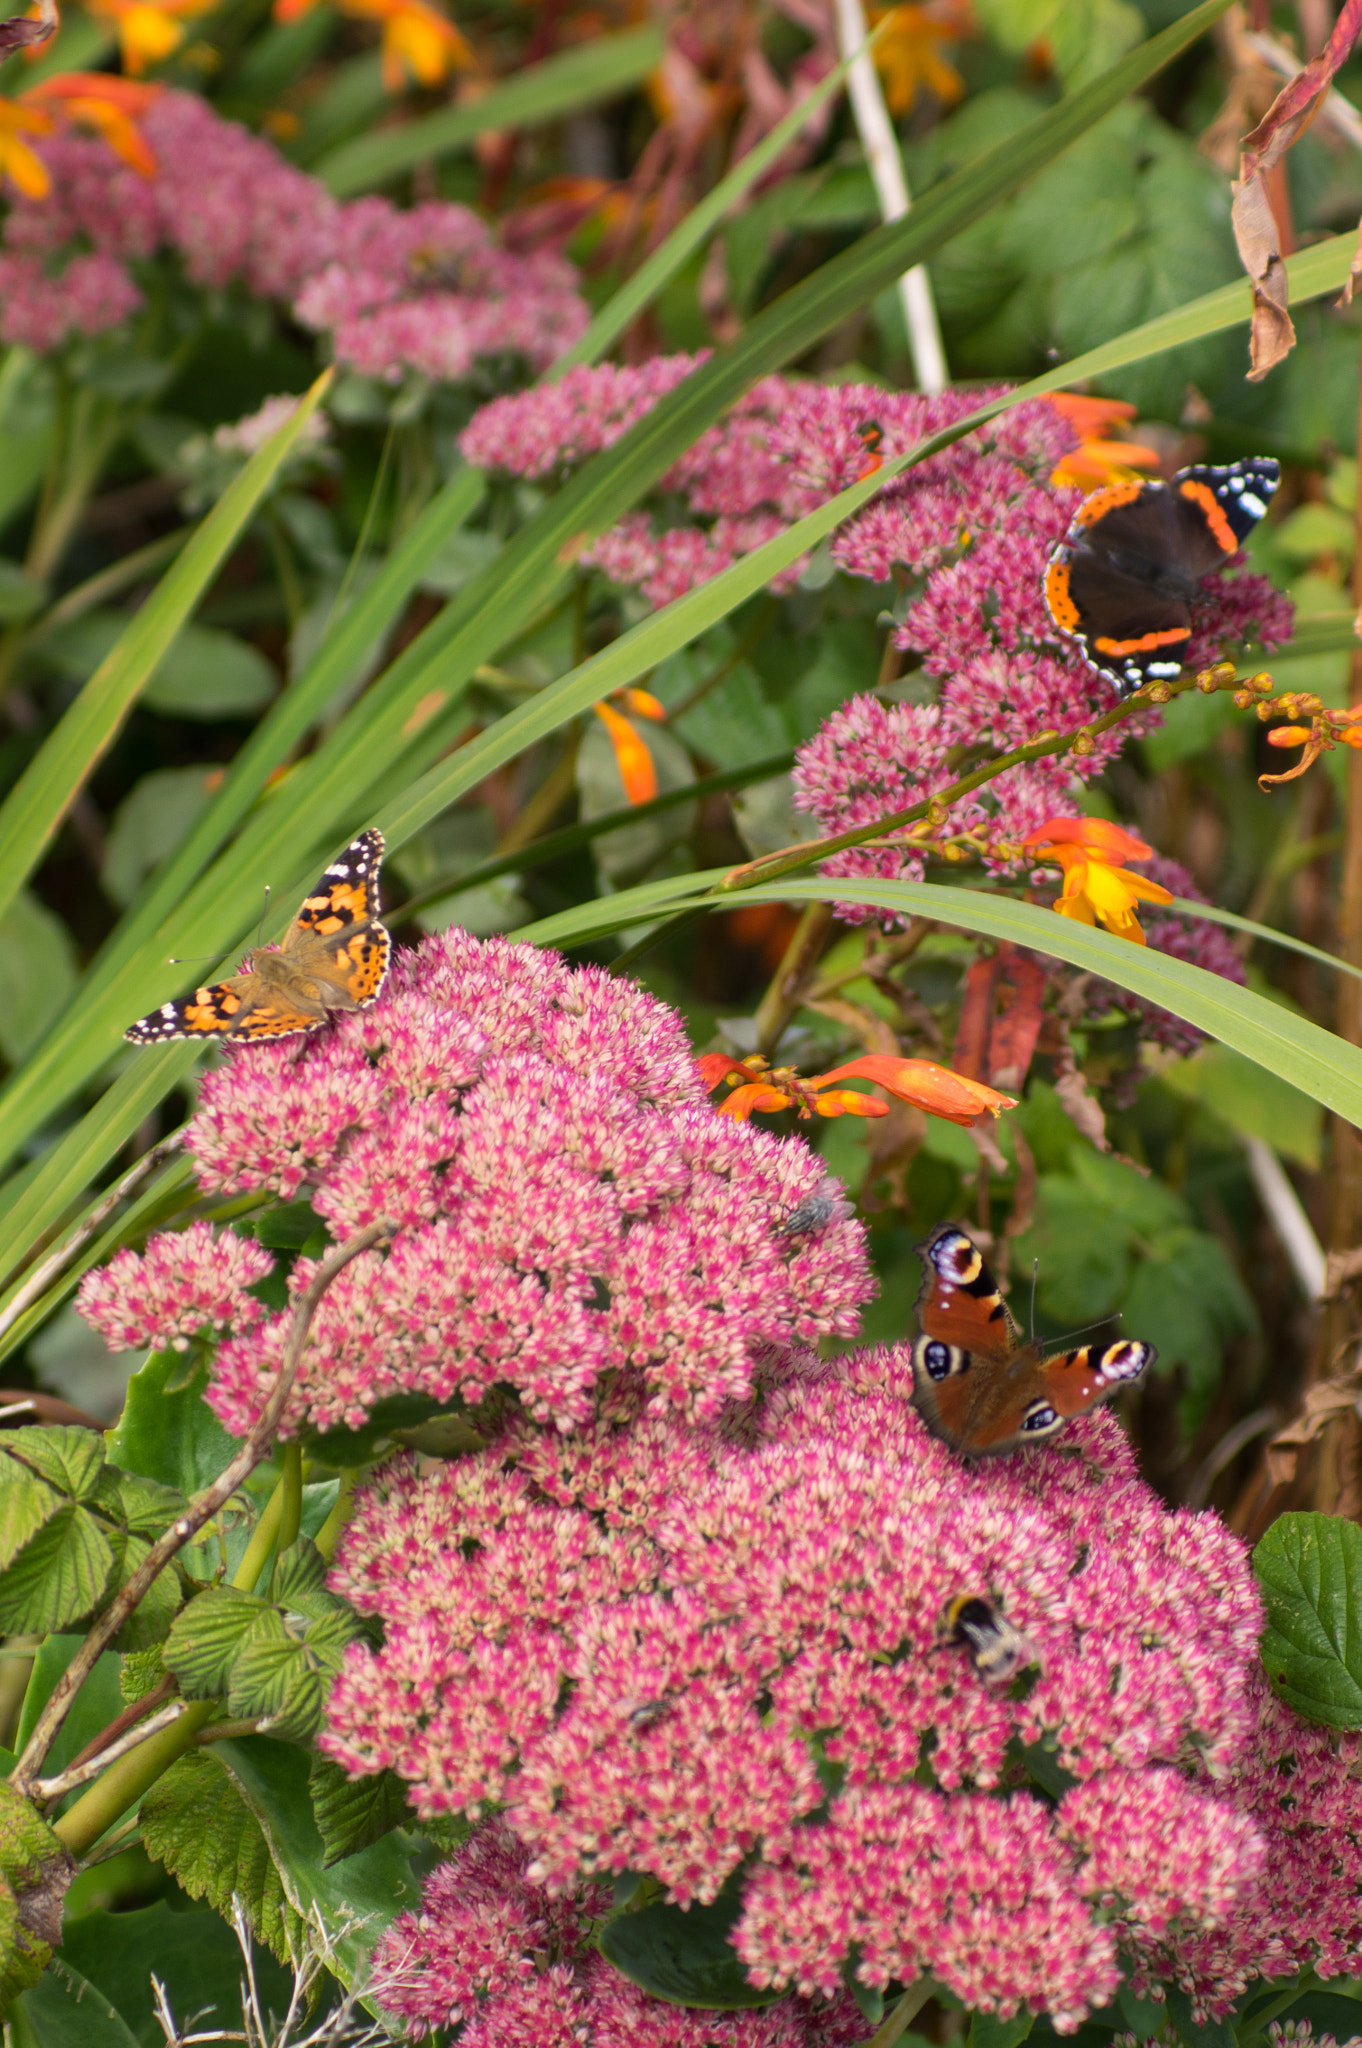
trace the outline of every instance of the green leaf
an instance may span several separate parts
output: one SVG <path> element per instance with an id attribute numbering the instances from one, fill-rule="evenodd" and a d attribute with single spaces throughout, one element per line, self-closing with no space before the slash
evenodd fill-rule
<path id="1" fill-rule="evenodd" d="M 395 1828 L 413 1822 L 405 1783 L 388 1769 L 352 1781 L 338 1764 L 326 1758 L 315 1757 L 310 1767 L 309 1786 L 315 1820 L 324 1850 L 323 1864 L 326 1869 L 382 1839 Z"/>
<path id="2" fill-rule="evenodd" d="M 79 1426 L 40 1426 L 9 1434 L 0 1450 L 9 1460 L 36 1473 L 71 1500 L 92 1501 L 98 1493 L 105 1466 L 105 1446 L 99 1432 Z"/>
<path id="3" fill-rule="evenodd" d="M 61 1926 L 62 1903 L 75 1867 L 63 1844 L 30 1802 L 4 1783 L 0 1785 L 0 2014 L 16 1990 L 36 1981 L 51 1952 L 46 1935 L 54 1939 Z"/>
<path id="4" fill-rule="evenodd" d="M 47 602 L 49 593 L 46 585 L 28 572 L 18 563 L 0 557 L 0 623 L 6 624 L 19 622 L 29 617 Z"/>
<path id="5" fill-rule="evenodd" d="M 176 848 L 210 800 L 210 771 L 203 767 L 159 769 L 141 778 L 118 807 L 109 832 L 100 877 L 105 894 L 122 908 L 133 902 L 148 875 Z"/>
<path id="6" fill-rule="evenodd" d="M 1328 2033 L 1341 2043 L 1353 2040 L 1362 2032 L 1362 1993 L 1337 1990 L 1336 1981 L 1329 1991 L 1307 1991 L 1284 2010 L 1273 2014 L 1274 2021 L 1284 2029 L 1294 2023 L 1309 2024 L 1316 2042 Z"/>
<path id="7" fill-rule="evenodd" d="M 621 1913 L 606 1922 L 599 1943 L 602 1953 L 621 1973 L 647 1992 L 672 2004 L 716 2010 L 736 2010 L 770 2004 L 781 1994 L 753 1986 L 728 1938 L 741 1910 L 740 1883 L 731 1877 L 718 1898 L 711 1905 L 692 1905 L 686 1910 L 668 1902 L 657 1902 L 638 1911 Z"/>
<path id="8" fill-rule="evenodd" d="M 1200 1102 L 1241 1136 L 1257 1138 L 1313 1171 L 1319 1166 L 1323 1121 L 1319 1106 L 1278 1074 L 1266 1073 L 1261 1066 L 1222 1045 L 1207 1045 L 1189 1058 L 1166 1063 L 1159 1070 L 1159 1080 L 1182 1097 Z"/>
<path id="9" fill-rule="evenodd" d="M 139 2040 L 104 1994 L 60 1958 L 55 1958 L 41 1978 L 16 2003 L 37 2048 L 140 2048 Z"/>
<path id="10" fill-rule="evenodd" d="M 221 1914 L 230 1919 L 233 1897 L 239 1897 L 255 1936 L 283 1963 L 305 1952 L 306 1930 L 300 1911 L 290 1899 L 259 1818 L 217 1753 L 219 1745 L 183 1757 L 144 1795 L 139 1812 L 146 1853 L 166 1867 L 191 1897 L 204 1898 Z"/>
<path id="11" fill-rule="evenodd" d="M 479 135 L 495 129 L 523 129 L 546 124 L 626 92 L 640 84 L 660 63 L 663 53 L 661 32 L 652 24 L 606 37 L 598 37 L 533 65 L 499 83 L 471 104 L 408 120 L 395 128 L 376 130 L 334 150 L 316 165 L 316 173 L 338 197 L 349 197 L 469 143 Z"/>
<path id="12" fill-rule="evenodd" d="M 972 2015 L 967 2048 L 1019 2048 L 1019 2044 L 1027 2039 L 1035 2023 L 1036 2015 L 1024 2011 L 1005 2021 L 990 2014 L 976 2012 Z"/>
<path id="13" fill-rule="evenodd" d="M 1280 1516 L 1254 1548 L 1253 1563 L 1267 1609 L 1267 1624 L 1261 1644 L 1262 1663 L 1273 1691 L 1306 1718 L 1343 1731 L 1362 1727 L 1362 1529 L 1352 1522 L 1315 1513 L 1293 1512 Z"/>
<path id="14" fill-rule="evenodd" d="M 60 1014 L 78 985 L 75 945 L 63 921 L 26 888 L 17 894 L 0 917 L 0 985 L 5 989 L 5 1002 L 0 1008 L 0 1054 L 15 1066 L 41 1042 L 50 1023 Z"/>
<path id="15" fill-rule="evenodd" d="M 118 641 L 0 806 L 0 914 L 9 906 L 29 873 L 37 866 L 68 810 L 229 553 L 332 378 L 328 371 L 302 400 L 294 414 L 252 458 L 196 532 L 166 576 L 124 629 Z"/>
<path id="16" fill-rule="evenodd" d="M 352 1983 L 387 1926 L 400 1913 L 418 1904 L 421 1888 L 406 1843 L 393 1834 L 330 1867 L 313 1813 L 308 1784 L 310 1760 L 304 1751 L 263 1736 L 220 1741 L 213 1749 L 229 1769 L 265 1833 L 287 1894 L 298 1912 L 318 1915 L 332 1945 L 332 1966 L 345 1983 Z"/>
<path id="17" fill-rule="evenodd" d="M 61 1507 L 61 1496 L 34 1473 L 12 1460 L 7 1460 L 0 1468 L 0 1570 L 5 1569 Z"/>
<path id="18" fill-rule="evenodd" d="M 182 626 L 140 693 L 143 707 L 171 716 L 195 720 L 246 717 L 262 709 L 276 693 L 278 680 L 271 663 L 251 644 L 221 629 L 190 623 Z M 129 624 L 129 616 L 116 610 L 92 611 L 44 638 L 42 656 L 71 680 L 85 684 L 111 655 Z"/>
<path id="19" fill-rule="evenodd" d="M 131 1379 L 121 1417 L 108 1438 L 108 1456 L 121 1470 L 142 1475 L 189 1496 L 201 1490 L 224 1468 L 238 1445 L 218 1421 L 203 1398 L 209 1375 L 206 1361 L 198 1364 L 186 1378 L 183 1354 L 167 1351 L 153 1354 Z M 173 1378 L 176 1390 L 168 1390 Z"/>
<path id="20" fill-rule="evenodd" d="M 90 1512 L 70 1503 L 58 1509 L 8 1567 L 0 1587 L 0 1632 L 11 1634 L 39 1634 L 63 1628 L 90 1613 L 104 1595 L 114 1575 L 114 1552 Z"/>
<path id="21" fill-rule="evenodd" d="M 197 2017 L 196 2031 L 241 2028 L 242 1953 L 232 1929 L 216 1912 L 173 1910 L 164 1899 L 135 1911 L 93 1911 L 67 1923 L 57 1960 L 79 1973 L 114 2005 L 141 2048 L 165 2048 L 164 2035 L 156 2019 L 151 1984 L 152 1973 L 165 1987 L 171 2010 L 182 2027 Z M 286 2008 L 292 1980 L 266 1952 L 257 1948 L 253 1961 L 263 2006 L 281 2013 Z"/>
<path id="22" fill-rule="evenodd" d="M 183 1596 L 179 1576 L 173 1566 L 167 1566 L 158 1573 L 114 1639 L 114 1647 L 121 1652 L 145 1650 L 162 1641 L 182 1603 Z M 152 1545 L 143 1538 L 119 1531 L 109 1538 L 115 1561 L 114 1575 L 108 1590 L 111 1600 L 146 1560 Z"/>
<path id="23" fill-rule="evenodd" d="M 1164 1980 L 1168 2015 L 1185 2048 L 1237 2048 L 1237 2036 L 1228 2019 L 1212 2020 L 1201 2023 L 1194 2019 L 1191 1998 L 1176 1982 Z"/>
<path id="24" fill-rule="evenodd" d="M 227 1692 L 235 1661 L 252 1628 L 269 1612 L 267 1601 L 225 1583 L 199 1594 L 186 1605 L 171 1628 L 162 1652 L 167 1669 L 174 1673 L 186 1698 L 213 1699 Z"/>
<path id="25" fill-rule="evenodd" d="M 121 1659 L 115 1653 L 105 1652 L 78 1692 L 43 1767 L 50 1774 L 58 1774 L 127 1704 L 120 1690 Z M 84 1638 L 77 1633 L 50 1635 L 35 1657 L 14 1740 L 16 1751 L 22 1751 L 60 1676 L 67 1668 Z"/>

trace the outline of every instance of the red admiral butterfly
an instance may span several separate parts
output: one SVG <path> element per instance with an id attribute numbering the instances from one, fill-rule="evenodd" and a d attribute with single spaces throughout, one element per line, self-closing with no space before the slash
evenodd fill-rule
<path id="1" fill-rule="evenodd" d="M 1069 1418 L 1088 1412 L 1128 1382 L 1139 1379 L 1157 1355 L 1154 1346 L 1135 1340 L 1118 1340 L 1101 1347 L 1090 1345 L 1044 1357 L 1038 1343 L 1023 1343 L 1004 1304 L 995 1279 L 978 1248 L 962 1229 L 942 1224 L 918 1250 L 924 1266 L 924 1279 L 916 1310 L 921 1333 L 911 1349 L 915 1405 L 930 1433 L 966 1460 L 1006 1453 L 1057 1434 Z"/>
<path id="2" fill-rule="evenodd" d="M 1045 599 L 1056 628 L 1079 643 L 1087 662 L 1125 698 L 1150 681 L 1178 677 L 1191 633 L 1190 609 L 1204 593 L 1200 587 L 1208 574 L 1228 562 L 1263 515 L 1279 481 L 1279 464 L 1272 458 L 1252 458 L 1226 467 L 1196 466 L 1178 472 L 1170 482 L 1137 479 L 1094 491 L 1079 507 L 1064 542 L 1054 549 L 1044 580 Z"/>

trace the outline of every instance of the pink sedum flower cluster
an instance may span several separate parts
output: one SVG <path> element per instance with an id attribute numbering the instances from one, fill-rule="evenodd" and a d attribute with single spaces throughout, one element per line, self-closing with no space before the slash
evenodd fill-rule
<path id="1" fill-rule="evenodd" d="M 892 482 L 837 531 L 831 558 L 849 574 L 901 586 L 902 619 L 894 643 L 917 658 L 936 696 L 932 703 L 887 703 L 867 694 L 847 702 L 800 752 L 795 772 L 796 799 L 828 834 L 862 827 L 922 801 L 956 778 L 947 757 L 961 745 L 1007 752 L 1050 730 L 1073 730 L 1110 706 L 1111 690 L 1056 633 L 1041 593 L 1044 569 L 1082 494 L 1049 481 L 1059 459 L 1075 445 L 1074 429 L 1047 401 L 1030 401 L 1000 416 Z M 581 558 L 660 606 L 707 580 L 867 473 L 1000 394 L 997 390 L 948 391 L 933 399 L 858 385 L 830 387 L 773 375 L 760 381 L 674 465 L 658 485 L 665 502 L 684 504 L 683 523 L 660 525 L 648 512 L 630 512 Z M 459 442 L 466 459 L 485 468 L 538 479 L 554 476 L 615 440 L 703 359 L 675 355 L 632 368 L 577 369 L 555 386 L 495 400 L 476 415 Z M 941 832 L 970 840 L 994 873 L 1016 870 L 1019 839 L 1046 818 L 1072 812 L 1075 784 L 1101 773 L 1135 728 L 1098 736 L 1085 757 L 1025 764 L 953 806 Z M 1290 636 L 1291 605 L 1261 577 L 1210 578 L 1187 659 L 1195 666 L 1251 633 L 1272 647 Z M 824 867 L 832 876 L 921 880 L 926 856 L 915 848 L 892 844 L 838 853 Z M 884 921 L 884 913 L 841 904 L 844 919 Z M 796 562 L 772 587 L 790 588 L 804 565 Z"/>
<path id="2" fill-rule="evenodd" d="M 1214 1515 L 1167 1511 L 1137 1476 L 1120 1426 L 1101 1414 L 1074 1425 L 1058 1446 L 969 1468 L 929 1437 L 913 1409 L 906 1347 L 804 1365 L 716 1423 L 679 1435 L 624 1378 L 590 1428 L 564 1439 L 514 1423 L 483 1453 L 424 1476 L 403 1460 L 372 1478 L 339 1550 L 332 1586 L 385 1625 L 384 1647 L 352 1646 L 330 1697 L 323 1747 L 352 1774 L 394 1768 L 425 1815 L 504 1804 L 507 1824 L 532 1854 L 527 1876 L 556 1897 L 625 1869 L 654 1876 L 677 1902 L 712 1900 L 730 1877 L 742 1887 L 734 1944 L 754 1983 L 811 1997 L 835 1995 L 849 1970 L 874 1987 L 932 1975 L 977 2010 L 1045 2010 L 1065 2032 L 1114 1995 L 1123 1966 L 1186 1983 L 1204 2009 L 1223 2010 L 1253 1973 L 1355 1967 L 1362 1940 L 1362 1789 L 1330 1757 L 1333 1738 L 1299 1725 L 1272 1701 L 1257 1671 L 1260 1605 L 1244 1549 Z M 991 1689 L 943 1627 L 943 1608 L 958 1593 L 988 1599 L 1035 1651 L 1028 1681 Z"/>
<path id="3" fill-rule="evenodd" d="M 593 1947 L 594 1934 L 611 1906 L 610 1886 L 586 1886 L 568 1896 L 551 1897 L 526 1878 L 527 1853 L 499 1820 L 483 1825 L 451 1861 L 432 1874 L 419 1911 L 401 1915 L 376 1950 L 370 1989 L 386 2010 L 406 2021 L 413 2039 L 422 2040 L 430 2030 L 462 2024 L 460 2048 L 850 2048 L 865 2038 L 865 2022 L 846 1993 L 818 2005 L 788 1997 L 763 2009 L 726 2013 L 689 2010 L 654 1999 L 616 1972 Z"/>
<path id="4" fill-rule="evenodd" d="M 322 1298 L 284 1422 L 285 1432 L 362 1426 L 375 1402 L 403 1394 L 469 1407 L 511 1388 L 535 1420 L 566 1430 L 590 1418 L 603 1377 L 633 1370 L 660 1411 L 700 1419 L 751 1393 L 755 1376 L 823 1333 L 850 1335 L 872 1286 L 860 1223 L 840 1218 L 815 1235 L 781 1228 L 824 1179 L 819 1159 L 798 1139 L 779 1139 L 720 1116 L 710 1105 L 678 1014 L 630 984 L 527 947 L 452 932 L 397 955 L 381 1001 L 298 1041 L 233 1048 L 207 1078 L 186 1140 L 205 1192 L 307 1197 L 338 1243 L 384 1217 L 396 1226 L 390 1246 L 355 1257 Z M 115 1264 L 86 1284 L 104 1329 L 140 1326 L 148 1272 L 186 1259 L 206 1296 L 219 1259 L 222 1303 L 240 1299 L 255 1252 L 228 1235 L 216 1240 L 153 1238 L 143 1263 Z M 261 1409 L 281 1364 L 294 1309 L 256 1320 L 242 1304 L 243 1327 L 218 1350 L 210 1399 L 227 1428 L 243 1434 Z M 300 1258 L 288 1282 L 295 1298 L 316 1267 Z"/>
<path id="5" fill-rule="evenodd" d="M 151 1237 L 143 1254 L 124 1249 L 105 1266 L 87 1273 L 76 1292 L 76 1308 L 114 1351 L 148 1347 L 185 1350 L 195 1334 L 249 1329 L 265 1314 L 262 1304 L 248 1290 L 274 1272 L 274 1259 L 258 1244 L 199 1220 L 179 1232 Z"/>
<path id="6" fill-rule="evenodd" d="M 65 132 L 36 142 L 53 184 L 41 201 L 17 196 L 7 213 L 0 256 L 0 339 L 48 352 L 74 334 L 92 335 L 121 324 L 144 299 L 132 266 L 163 251 L 177 252 L 192 283 L 214 289 L 238 282 L 257 296 L 292 301 L 303 324 L 329 331 L 339 361 L 392 380 L 410 366 L 432 377 L 461 378 L 480 356 L 514 351 L 541 369 L 580 332 L 588 317 L 570 265 L 553 253 L 513 256 L 497 248 L 490 230 L 467 208 L 435 202 L 404 213 L 380 197 L 339 204 L 320 182 L 288 163 L 268 142 L 220 116 L 198 95 L 164 88 L 140 119 L 159 166 L 150 178 L 126 166 L 98 139 Z"/>

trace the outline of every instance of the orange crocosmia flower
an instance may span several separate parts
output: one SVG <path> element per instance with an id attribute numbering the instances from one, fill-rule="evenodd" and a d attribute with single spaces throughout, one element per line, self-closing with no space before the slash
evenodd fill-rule
<path id="1" fill-rule="evenodd" d="M 124 69 L 131 78 L 138 78 L 152 64 L 162 61 L 177 49 L 185 36 L 184 18 L 214 11 L 218 0 L 87 0 L 90 13 L 115 23 Z"/>
<path id="2" fill-rule="evenodd" d="M 374 20 L 382 26 L 382 76 L 385 89 L 393 93 L 402 89 L 408 78 L 428 88 L 440 84 L 453 70 L 477 68 L 475 54 L 458 28 L 427 0 L 340 0 L 341 11 L 353 17 Z"/>
<path id="3" fill-rule="evenodd" d="M 1142 444 L 1110 438 L 1111 430 L 1135 418 L 1138 409 L 1127 401 L 1063 392 L 1049 395 L 1048 402 L 1076 427 L 1081 445 L 1062 458 L 1050 477 L 1055 486 L 1090 490 L 1112 482 L 1131 480 L 1142 469 L 1158 468 L 1159 452 Z"/>
<path id="4" fill-rule="evenodd" d="M 1150 859 L 1154 850 L 1113 822 L 1098 818 L 1048 820 L 1022 840 L 1023 847 L 1064 869 L 1064 881 L 1060 897 L 1053 907 L 1060 914 L 1093 927 L 1099 923 L 1117 935 L 1142 946 L 1146 940 L 1135 913 L 1136 902 L 1172 903 L 1171 891 L 1116 864 L 1124 859 Z"/>
<path id="5" fill-rule="evenodd" d="M 781 1090 L 763 1082 L 751 1082 L 736 1088 L 726 1100 L 717 1106 L 720 1114 L 739 1120 L 747 1120 L 755 1112 L 773 1112 L 789 1107 L 791 1098 Z"/>
<path id="6" fill-rule="evenodd" d="M 70 71 L 52 76 L 27 90 L 24 101 L 42 106 L 70 121 L 96 130 L 123 161 L 146 177 L 155 176 L 159 167 L 154 152 L 136 122 L 164 88 L 108 74 Z"/>
<path id="7" fill-rule="evenodd" d="M 50 176 L 42 161 L 24 138 L 24 134 L 45 135 L 51 133 L 54 125 L 50 117 L 38 109 L 24 106 L 14 100 L 0 98 L 0 175 L 7 176 L 22 194 L 31 199 L 43 199 L 50 190 Z"/>
<path id="8" fill-rule="evenodd" d="M 942 105 L 951 106 L 964 95 L 963 78 L 940 53 L 940 44 L 959 40 L 964 28 L 925 6 L 904 4 L 872 11 L 870 18 L 872 26 L 888 21 L 872 52 L 875 64 L 883 80 L 888 107 L 895 116 L 905 114 L 915 105 L 921 87 L 933 93 Z"/>
<path id="9" fill-rule="evenodd" d="M 656 767 L 646 742 L 631 720 L 606 702 L 599 702 L 593 708 L 604 724 L 610 737 L 626 796 L 631 804 L 647 803 L 659 793 Z"/>
<path id="10" fill-rule="evenodd" d="M 929 1060 L 870 1054 L 810 1080 L 809 1086 L 816 1087 L 857 1076 L 878 1084 L 893 1095 L 949 1122 L 969 1127 L 1016 1105 L 1016 1099 Z"/>

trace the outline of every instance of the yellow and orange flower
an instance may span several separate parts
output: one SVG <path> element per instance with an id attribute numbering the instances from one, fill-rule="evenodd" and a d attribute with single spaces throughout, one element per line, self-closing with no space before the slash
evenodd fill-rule
<path id="1" fill-rule="evenodd" d="M 31 199 L 45 198 L 50 190 L 50 177 L 43 162 L 25 139 L 25 135 L 45 135 L 51 133 L 54 125 L 50 116 L 35 108 L 26 106 L 13 99 L 0 98 L 0 177 L 8 178 L 23 195 Z"/>
<path id="2" fill-rule="evenodd" d="M 101 135 L 115 153 L 132 168 L 147 177 L 155 176 L 159 167 L 153 149 L 137 123 L 163 88 L 108 74 L 76 71 L 56 74 L 27 89 L 23 96 L 24 103 L 51 115 L 88 128 Z"/>
<path id="3" fill-rule="evenodd" d="M 186 32 L 185 23 L 189 18 L 214 11 L 219 0 L 86 0 L 90 13 L 114 22 L 124 69 L 130 78 L 139 78 L 150 66 L 163 61 L 181 45 Z"/>
<path id="4" fill-rule="evenodd" d="M 626 795 L 631 805 L 645 803 L 657 796 L 659 787 L 656 767 L 646 740 L 631 719 L 608 702 L 599 702 L 593 707 L 609 734 Z M 659 722 L 666 720 L 666 712 L 659 700 L 648 691 L 633 686 L 616 694 L 633 717 Z"/>
<path id="5" fill-rule="evenodd" d="M 966 11 L 955 6 L 901 4 L 872 10 L 869 19 L 874 28 L 884 24 L 874 49 L 874 63 L 882 78 L 888 107 L 896 117 L 908 113 L 923 89 L 932 93 L 944 107 L 961 99 L 965 89 L 962 77 L 941 53 L 941 44 L 958 41 L 966 31 Z"/>
<path id="6" fill-rule="evenodd" d="M 877 1118 L 888 1114 L 888 1105 L 872 1095 L 836 1084 L 861 1078 L 883 1088 L 895 1097 L 960 1126 L 969 1127 L 1016 1105 L 1013 1098 L 927 1060 L 877 1054 L 864 1055 L 818 1076 L 802 1077 L 791 1067 L 772 1068 L 760 1054 L 741 1061 L 721 1053 L 707 1053 L 697 1058 L 702 1077 L 710 1090 L 725 1082 L 733 1092 L 717 1106 L 719 1113 L 744 1121 L 754 1113 L 794 1108 L 802 1119 L 853 1114 Z"/>
<path id="7" fill-rule="evenodd" d="M 426 88 L 436 86 L 454 71 L 477 68 L 475 53 L 458 28 L 430 0 L 337 0 L 342 13 L 381 25 L 382 78 L 386 91 L 400 91 L 409 77 Z M 275 0 L 274 19 L 284 24 L 310 11 L 318 0 Z"/>
<path id="8" fill-rule="evenodd" d="M 1089 491 L 1110 483 L 1131 480 L 1142 470 L 1157 469 L 1160 459 L 1156 450 L 1138 443 L 1109 438 L 1113 428 L 1136 417 L 1137 408 L 1126 401 L 1062 392 L 1049 394 L 1049 403 L 1068 419 L 1080 436 L 1079 446 L 1063 457 L 1052 473 L 1051 481 L 1058 487 L 1074 487 Z"/>
<path id="9" fill-rule="evenodd" d="M 1059 865 L 1065 874 L 1061 895 L 1054 907 L 1059 914 L 1091 926 L 1100 924 L 1119 936 L 1142 946 L 1146 940 L 1134 910 L 1139 901 L 1166 904 L 1173 901 L 1170 891 L 1118 864 L 1126 860 L 1149 860 L 1155 850 L 1120 826 L 1101 818 L 1051 818 L 1023 838 L 1021 845 L 1044 863 Z"/>

